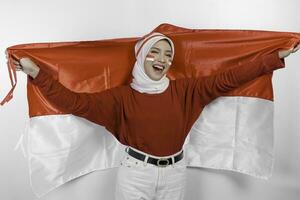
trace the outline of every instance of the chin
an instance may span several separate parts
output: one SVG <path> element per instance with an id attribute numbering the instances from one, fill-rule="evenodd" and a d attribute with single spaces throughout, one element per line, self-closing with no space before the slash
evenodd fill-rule
<path id="1" fill-rule="evenodd" d="M 159 81 L 163 76 L 159 77 L 151 77 L 152 80 Z"/>

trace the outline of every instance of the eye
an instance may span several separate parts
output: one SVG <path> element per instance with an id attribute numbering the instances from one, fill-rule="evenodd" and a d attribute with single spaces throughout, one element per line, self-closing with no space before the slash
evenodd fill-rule
<path id="1" fill-rule="evenodd" d="M 151 50 L 151 53 L 159 53 L 157 51 L 153 50 Z"/>
<path id="2" fill-rule="evenodd" d="M 169 54 L 165 56 L 172 57 L 170 56 L 173 56 Z"/>

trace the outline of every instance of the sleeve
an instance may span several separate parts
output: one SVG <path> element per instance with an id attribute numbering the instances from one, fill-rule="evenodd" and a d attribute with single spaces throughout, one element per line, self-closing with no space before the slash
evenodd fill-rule
<path id="1" fill-rule="evenodd" d="M 185 78 L 179 79 L 174 82 L 176 90 L 182 106 L 185 123 L 186 130 L 188 131 L 199 116 L 203 108 L 213 100 L 218 97 L 223 95 L 247 82 L 256 78 L 260 76 L 271 72 L 277 69 L 285 67 L 284 59 L 280 59 L 277 52 L 260 57 L 250 62 L 226 70 L 210 76 L 205 77 L 193 78 Z"/>
<path id="2" fill-rule="evenodd" d="M 112 89 L 109 89 L 101 92 L 93 93 L 77 93 L 72 91 L 64 86 L 41 68 L 38 74 L 34 79 L 29 76 L 29 81 L 38 87 L 42 94 L 46 96 L 48 100 L 63 111 L 81 117 L 85 118 L 90 121 L 103 126 L 117 137 L 117 135 L 119 124 L 119 117 L 120 99 L 117 92 Z"/>
<path id="3" fill-rule="evenodd" d="M 195 92 L 203 106 L 209 104 L 212 100 L 229 92 L 249 81 L 253 80 L 258 77 L 271 72 L 277 69 L 285 67 L 284 59 L 279 58 L 278 52 L 274 52 L 265 56 L 260 57 L 243 65 L 234 67 L 228 70 L 218 73 L 214 75 L 200 78 L 194 81 L 195 86 L 193 87 Z"/>

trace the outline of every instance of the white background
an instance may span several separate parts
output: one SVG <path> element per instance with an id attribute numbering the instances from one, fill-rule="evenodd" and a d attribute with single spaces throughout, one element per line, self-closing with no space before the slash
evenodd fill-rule
<path id="1" fill-rule="evenodd" d="M 165 22 L 188 28 L 207 29 L 245 29 L 300 32 L 300 1 L 296 0 L 253 0 L 249 1 L 235 0 L 187 0 L 183 1 L 175 0 L 112 0 L 108 1 L 100 0 L 53 0 L 49 1 L 33 0 L 0 0 L 0 99 L 4 98 L 10 88 L 10 84 L 4 52 L 8 46 L 24 43 L 95 40 L 109 38 L 130 37 L 141 36 L 149 32 L 161 23 Z M 268 182 L 237 173 L 207 169 L 188 169 L 188 182 L 186 196 L 186 200 L 214 200 L 218 199 L 261 200 L 276 200 L 283 199 L 294 200 L 300 197 L 300 105 L 300 51 L 286 59 L 286 68 L 275 71 L 273 79 L 275 98 L 275 151 L 276 157 L 273 177 Z M 19 73 L 17 86 L 14 93 L 14 97 L 7 105 L 0 107 L 0 199 L 6 200 L 29 199 L 33 200 L 37 199 L 32 192 L 29 183 L 27 164 L 20 151 L 13 151 L 15 145 L 25 126 L 25 121 L 28 115 L 28 108 L 26 94 L 26 75 Z M 41 199 L 81 199 L 94 200 L 99 199 L 112 200 L 115 181 L 115 170 L 107 170 L 91 173 L 68 183 Z"/>

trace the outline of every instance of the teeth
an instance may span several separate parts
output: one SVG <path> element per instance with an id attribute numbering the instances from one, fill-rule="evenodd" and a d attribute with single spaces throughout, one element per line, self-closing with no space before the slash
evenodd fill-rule
<path id="1" fill-rule="evenodd" d="M 163 67 L 158 65 L 154 65 L 154 67 L 161 69 L 161 70 L 165 68 Z"/>

